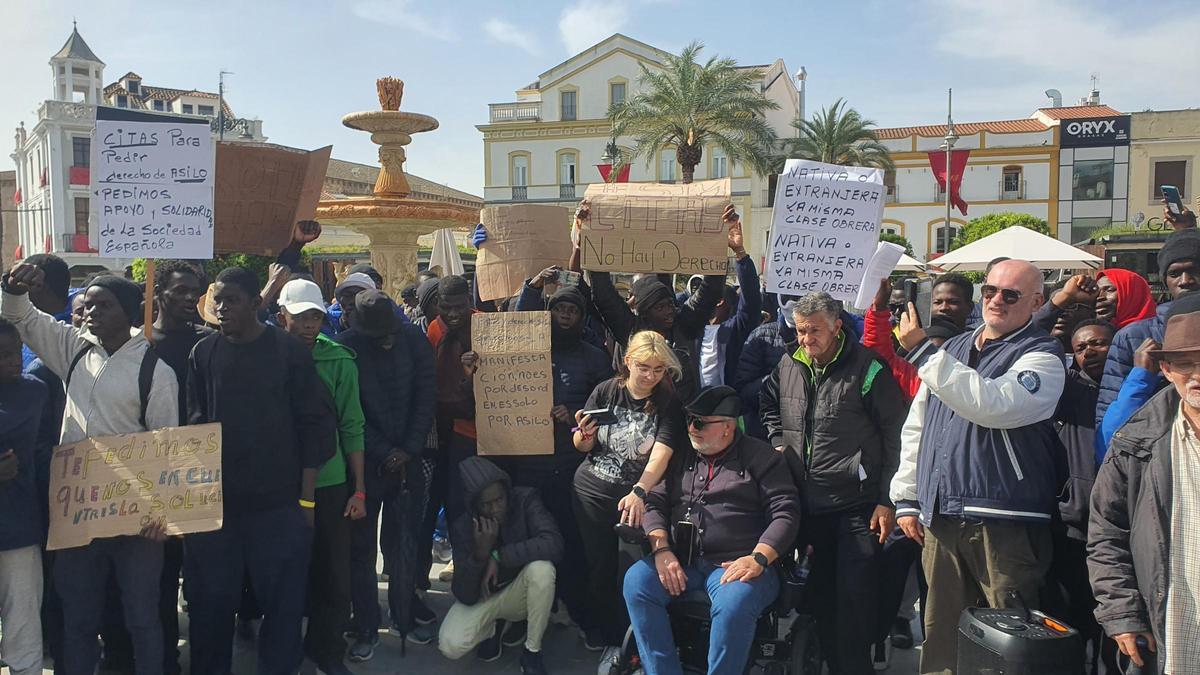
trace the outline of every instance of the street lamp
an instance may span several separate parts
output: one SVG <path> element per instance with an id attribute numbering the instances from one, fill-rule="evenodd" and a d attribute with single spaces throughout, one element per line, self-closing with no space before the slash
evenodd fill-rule
<path id="1" fill-rule="evenodd" d="M 799 120 L 805 120 L 805 93 L 807 74 L 806 68 L 802 65 L 795 75 L 798 89 L 799 107 Z"/>
<path id="2" fill-rule="evenodd" d="M 946 211 L 943 236 L 943 253 L 949 253 L 951 238 L 951 199 L 952 149 L 959 137 L 955 132 L 952 116 L 952 89 L 948 89 L 948 98 L 947 132 L 943 143 L 940 147 L 946 150 L 944 183 L 945 187 L 945 203 Z"/>

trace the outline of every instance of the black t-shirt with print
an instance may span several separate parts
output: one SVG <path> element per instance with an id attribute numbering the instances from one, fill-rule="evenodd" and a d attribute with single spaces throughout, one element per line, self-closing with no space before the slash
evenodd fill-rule
<path id="1" fill-rule="evenodd" d="M 601 495 L 625 494 L 640 478 L 648 461 L 654 442 L 660 442 L 675 450 L 682 412 L 676 397 L 672 396 L 667 406 L 652 413 L 645 412 L 650 399 L 635 399 L 616 377 L 597 385 L 583 409 L 611 408 L 618 420 L 616 424 L 603 426 L 598 429 L 594 447 L 576 474 L 576 485 L 578 489 Z"/>

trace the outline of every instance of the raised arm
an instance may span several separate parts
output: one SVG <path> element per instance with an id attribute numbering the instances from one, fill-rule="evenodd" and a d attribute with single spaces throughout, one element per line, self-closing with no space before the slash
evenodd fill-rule
<path id="1" fill-rule="evenodd" d="M 78 353 L 89 345 L 71 325 L 60 322 L 34 307 L 28 296 L 28 290 L 44 284 L 44 274 L 42 270 L 32 265 L 22 263 L 15 266 L 4 278 L 0 295 L 0 316 L 14 324 L 22 339 L 54 374 L 64 381 L 71 362 Z"/>

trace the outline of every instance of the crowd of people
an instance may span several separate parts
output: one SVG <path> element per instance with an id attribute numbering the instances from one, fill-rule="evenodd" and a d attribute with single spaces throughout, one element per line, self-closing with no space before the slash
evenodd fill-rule
<path id="1" fill-rule="evenodd" d="M 1157 255 L 1168 301 L 1156 303 L 1146 278 L 1120 268 L 1074 276 L 1051 288 L 1031 262 L 994 260 L 979 290 L 959 273 L 934 279 L 931 307 L 917 309 L 885 279 L 864 316 L 853 314 L 824 292 L 792 297 L 766 294 L 744 244 L 739 216 L 730 206 L 724 214 L 736 285 L 724 273 L 691 278 L 679 294 L 665 275 L 635 275 L 624 295 L 607 272 L 580 273 L 578 244 L 570 259 L 529 279 L 513 299 L 483 302 L 467 278 L 424 271 L 396 303 L 369 264 L 352 267 L 328 301 L 299 263 L 300 248 L 320 235 L 319 224 L 300 223 L 264 287 L 247 268 L 225 268 L 211 282 L 189 261 L 160 261 L 152 279 L 154 324 L 143 327 L 143 287 L 119 275 L 94 275 L 72 292 L 67 264 L 53 255 L 33 255 L 4 274 L 0 303 L 0 652 L 14 674 L 40 673 L 47 653 L 58 673 L 89 675 L 98 665 L 141 675 L 180 672 L 179 590 L 186 602 L 191 673 L 230 674 L 236 632 L 256 639 L 259 674 L 296 673 L 305 658 L 330 675 L 371 659 L 385 627 L 413 645 L 436 643 L 444 657 L 490 660 L 519 645 L 522 673 L 544 674 L 543 640 L 553 609 L 563 607 L 601 664 L 614 662 L 630 629 L 649 675 L 682 672 L 667 606 L 683 594 L 706 593 L 711 603 L 709 673 L 743 673 L 760 615 L 777 600 L 789 560 L 812 561 L 807 590 L 829 673 L 857 675 L 887 668 L 892 648 L 912 648 L 913 607 L 923 616 L 922 674 L 956 671 L 959 616 L 969 606 L 1036 606 L 1082 632 L 1089 672 L 1200 673 L 1200 292 L 1200 234 L 1190 213 L 1168 217 L 1177 227 Z M 84 439 L 213 422 L 222 424 L 223 523 L 214 531 L 174 537 L 154 518 L 137 534 L 94 539 L 85 546 L 46 551 L 52 448 Z M 549 310 L 555 447 L 548 454 L 477 457 L 473 312 Z M 449 537 L 452 608 L 440 619 L 426 604 L 435 539 Z M 383 555 L 388 611 L 380 608 L 376 560 Z M 585 201 L 576 212 L 576 228 L 591 216 Z"/>

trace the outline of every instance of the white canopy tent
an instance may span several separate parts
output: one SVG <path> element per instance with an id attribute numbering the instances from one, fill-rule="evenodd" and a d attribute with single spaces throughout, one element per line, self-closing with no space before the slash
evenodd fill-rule
<path id="1" fill-rule="evenodd" d="M 926 268 L 926 264 L 906 254 L 902 254 L 893 271 L 902 272 L 924 272 Z"/>
<path id="2" fill-rule="evenodd" d="M 986 269 L 989 262 L 1000 257 L 1029 261 L 1042 270 L 1089 268 L 1098 269 L 1104 263 L 1102 259 L 1059 240 L 1021 226 L 1012 226 L 953 251 L 927 263 L 947 271 L 981 271 Z"/>

